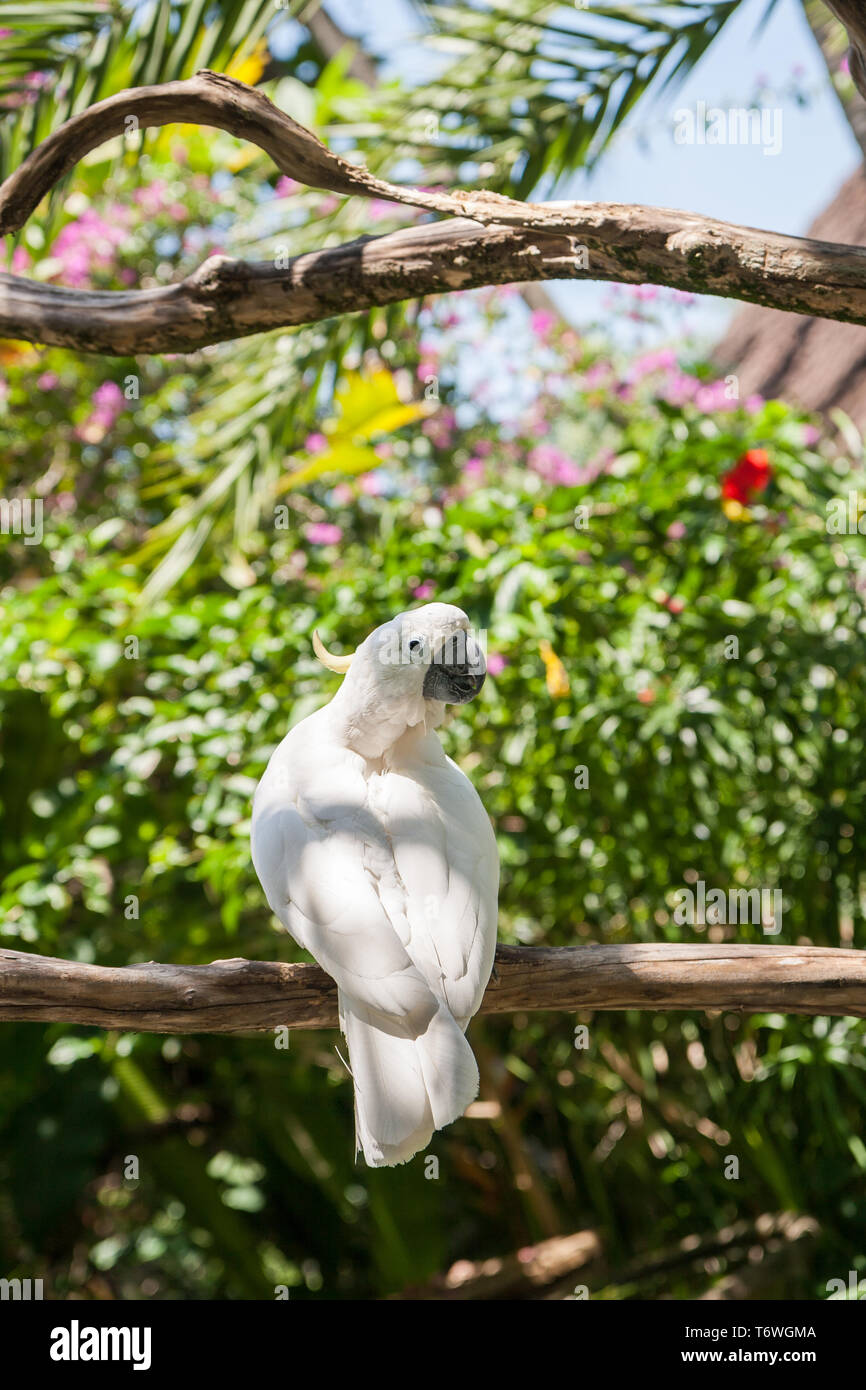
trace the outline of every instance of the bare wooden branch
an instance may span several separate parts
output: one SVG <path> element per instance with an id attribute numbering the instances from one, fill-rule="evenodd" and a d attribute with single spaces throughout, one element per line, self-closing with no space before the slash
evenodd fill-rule
<path id="1" fill-rule="evenodd" d="M 854 323 L 866 323 L 866 249 L 780 235 L 673 210 L 587 202 L 528 204 L 487 192 L 433 192 L 394 185 L 329 151 L 316 137 L 275 107 L 263 94 L 231 78 L 205 71 L 190 79 L 119 93 L 78 114 L 46 139 L 0 187 L 0 234 L 19 230 L 45 193 L 87 152 L 124 131 L 131 117 L 142 127 L 186 121 L 219 127 L 259 145 L 283 172 L 312 187 L 388 200 L 447 215 L 451 219 L 298 256 L 285 267 L 213 257 L 177 285 L 136 291 L 89 293 L 0 273 L 0 335 L 108 355 L 187 351 L 272 328 L 295 326 L 404 299 L 509 282 L 586 279 L 659 284 Z"/>
<path id="2" fill-rule="evenodd" d="M 828 9 L 836 15 L 847 31 L 851 47 L 849 51 L 850 72 L 858 91 L 866 98 L 866 8 L 861 0 L 825 0 Z"/>
<path id="3" fill-rule="evenodd" d="M 670 944 L 665 943 L 563 948 L 498 947 L 496 961 L 498 978 L 490 983 L 480 1012 L 489 1014 L 541 1010 L 716 1010 L 866 1017 L 866 951 L 805 946 Z M 336 989 L 330 977 L 316 965 L 230 960 L 199 966 L 146 963 L 123 968 L 109 968 L 0 949 L 0 1020 L 59 1021 L 98 1027 L 160 1033 L 227 1032 L 269 1030 L 282 1024 L 292 1029 L 337 1027 Z"/>

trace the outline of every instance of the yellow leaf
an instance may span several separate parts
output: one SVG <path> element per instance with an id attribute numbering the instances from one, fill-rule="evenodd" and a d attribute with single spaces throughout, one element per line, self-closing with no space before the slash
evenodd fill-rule
<path id="1" fill-rule="evenodd" d="M 260 80 L 269 59 L 269 52 L 266 38 L 261 38 L 252 53 L 242 58 L 236 58 L 227 67 L 226 74 L 253 87 Z"/>
<path id="2" fill-rule="evenodd" d="M 335 403 L 339 409 L 339 416 L 323 432 L 344 436 L 369 438 L 378 433 L 394 429 L 430 411 L 430 402 L 402 402 L 393 375 L 385 369 L 381 369 L 364 376 L 359 371 L 348 371 L 342 383 L 335 393 Z"/>
<path id="3" fill-rule="evenodd" d="M 381 465 L 382 461 L 372 448 L 353 445 L 350 441 L 340 440 L 335 446 L 320 454 L 279 480 L 276 486 L 276 493 L 282 493 L 317 479 L 327 473 L 339 473 L 350 476 L 369 471 Z"/>
<path id="4" fill-rule="evenodd" d="M 542 639 L 539 643 L 539 650 L 544 663 L 547 689 L 552 698 L 562 697 L 568 694 L 570 690 L 570 685 L 567 673 L 563 664 L 554 651 L 549 641 Z"/>
<path id="5" fill-rule="evenodd" d="M 23 363 L 30 359 L 35 359 L 36 353 L 32 344 L 21 340 L 5 339 L 0 339 L 0 363 L 7 365 L 12 365 L 16 363 Z"/>
<path id="6" fill-rule="evenodd" d="M 340 413 L 321 427 L 329 447 L 282 478 L 276 486 L 276 492 L 282 493 L 331 473 L 353 476 L 381 466 L 382 459 L 367 442 L 379 435 L 390 433 L 430 412 L 433 407 L 429 402 L 401 402 L 393 375 L 383 369 L 364 375 L 357 371 L 348 371 L 334 395 Z"/>
<path id="7" fill-rule="evenodd" d="M 751 517 L 751 512 L 739 502 L 735 499 L 729 498 L 725 498 L 722 502 L 722 508 L 725 515 L 728 519 L 735 521 L 748 521 Z"/>

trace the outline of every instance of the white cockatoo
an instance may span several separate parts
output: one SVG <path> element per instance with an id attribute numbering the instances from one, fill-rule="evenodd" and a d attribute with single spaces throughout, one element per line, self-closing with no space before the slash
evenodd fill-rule
<path id="1" fill-rule="evenodd" d="M 340 1026 L 347 1040 L 355 1094 L 356 1146 L 371 1166 L 399 1165 L 427 1146 L 434 1132 L 458 1118 L 479 1092 L 478 1068 L 463 1032 L 479 1007 L 492 970 L 497 932 L 498 856 L 490 821 L 471 782 L 445 753 L 435 730 L 444 720 L 447 704 L 466 703 L 480 691 L 486 670 L 482 647 L 470 632 L 466 613 L 448 604 L 432 603 L 400 614 L 373 631 L 350 657 L 332 657 L 314 634 L 315 652 L 327 667 L 346 674 L 333 700 L 291 729 L 272 756 L 254 797 L 251 837 L 253 863 L 272 911 L 338 985 Z"/>

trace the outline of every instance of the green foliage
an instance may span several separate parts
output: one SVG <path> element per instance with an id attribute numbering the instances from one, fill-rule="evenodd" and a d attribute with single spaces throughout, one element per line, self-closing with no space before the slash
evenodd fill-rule
<path id="1" fill-rule="evenodd" d="M 444 740 L 479 789 L 496 828 L 503 865 L 501 939 L 518 943 L 763 940 L 760 924 L 676 923 L 675 896 L 683 886 L 780 888 L 785 899 L 778 941 L 864 945 L 864 536 L 828 533 L 828 503 L 856 489 L 861 444 L 847 432 L 848 458 L 781 404 L 730 401 L 701 362 L 621 361 L 603 343 L 537 322 L 503 293 L 379 311 L 179 358 L 105 361 L 0 343 L 0 496 L 44 501 L 43 538 L 4 533 L 0 555 L 0 945 L 103 964 L 301 956 L 289 938 L 274 932 L 248 858 L 251 791 L 277 741 L 336 688 L 310 652 L 313 625 L 346 649 L 393 612 L 432 597 L 460 604 L 487 634 L 491 674 L 479 699 L 456 713 Z M 371 1298 L 421 1284 L 455 1260 L 504 1256 L 546 1235 L 596 1227 L 606 1250 L 594 1297 L 692 1297 L 746 1262 L 731 1254 L 693 1259 L 681 1244 L 787 1208 L 815 1222 L 813 1234 L 760 1285 L 760 1296 L 825 1297 L 827 1279 L 863 1272 L 863 1022 L 725 1013 L 716 1016 L 639 1013 L 478 1018 L 471 1027 L 490 1110 L 435 1137 L 440 1177 L 427 1180 L 423 1163 L 372 1172 L 352 1161 L 352 1090 L 332 1034 L 251 1037 L 116 1035 L 60 1024 L 0 1027 L 0 1275 L 44 1277 L 52 1297 L 273 1297 Z M 732 5 L 619 8 L 599 38 L 590 13 L 525 3 L 508 25 L 491 7 L 428 5 L 431 44 L 459 40 L 459 50 L 426 91 L 361 91 L 338 56 L 309 88 L 298 75 L 309 41 L 268 88 L 284 108 L 387 173 L 411 152 L 420 181 L 474 181 L 518 191 L 594 158 L 632 101 L 696 59 Z M 18 239 L 26 274 L 106 288 L 173 281 L 214 247 L 265 256 L 284 243 L 293 253 L 401 223 L 406 212 L 284 187 L 266 161 L 225 136 L 187 130 L 149 136 L 145 146 L 96 152 Z M 54 76 L 0 122 L 6 169 L 67 112 L 128 84 L 251 59 L 267 5 L 157 5 L 143 42 L 123 5 L 0 5 L 0 25 L 17 29 L 0 54 L 0 94 L 16 96 L 30 60 Z M 745 509 L 721 499 L 721 480 L 747 448 L 767 449 L 773 479 Z M 565 86 L 540 66 L 553 54 Z"/>

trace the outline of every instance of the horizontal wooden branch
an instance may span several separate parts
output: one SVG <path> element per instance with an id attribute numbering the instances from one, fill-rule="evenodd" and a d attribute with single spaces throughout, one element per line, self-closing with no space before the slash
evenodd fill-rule
<path id="1" fill-rule="evenodd" d="M 131 117 L 142 127 L 184 121 L 216 126 L 259 145 L 282 171 L 311 187 L 390 200 L 448 216 L 445 220 L 298 256 L 283 266 L 212 257 L 179 284 L 152 289 L 110 292 L 76 290 L 0 273 L 0 335 L 108 355 L 189 351 L 274 328 L 296 326 L 405 299 L 501 283 L 580 279 L 656 284 L 754 302 L 800 313 L 866 324 L 866 249 L 787 236 L 666 209 L 588 202 L 524 203 L 485 191 L 434 192 L 394 185 L 339 157 L 256 90 L 225 76 L 203 71 L 191 79 L 119 93 L 80 113 L 46 139 L 0 187 L 0 234 L 18 230 L 45 194 L 84 154 L 127 129 Z"/>
<path id="2" fill-rule="evenodd" d="M 772 945 L 636 944 L 563 948 L 498 947 L 496 959 L 498 978 L 490 983 L 480 1011 L 489 1014 L 539 1010 L 716 1010 L 866 1017 L 866 952 L 846 949 Z M 60 1021 L 97 1027 L 159 1033 L 216 1033 L 267 1030 L 280 1026 L 314 1029 L 337 1027 L 336 989 L 330 977 L 316 965 L 229 960 L 198 966 L 146 963 L 123 968 L 110 968 L 0 949 L 0 1021 Z"/>

